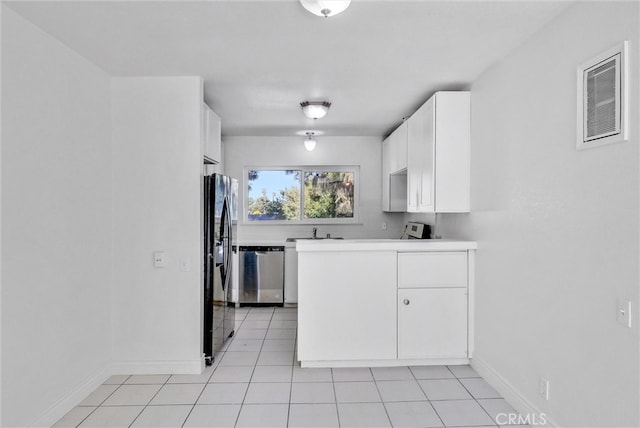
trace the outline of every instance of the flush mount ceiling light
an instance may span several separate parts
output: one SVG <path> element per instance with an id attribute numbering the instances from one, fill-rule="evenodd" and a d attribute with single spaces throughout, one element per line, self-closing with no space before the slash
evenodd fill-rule
<path id="1" fill-rule="evenodd" d="M 347 9 L 351 2 L 351 0 L 300 0 L 300 2 L 304 8 L 315 15 L 320 16 L 328 17 L 333 16 L 342 12 Z"/>
<path id="2" fill-rule="evenodd" d="M 326 115 L 331 104 L 332 103 L 324 101 L 314 102 L 305 101 L 300 103 L 303 112 L 308 118 L 313 119 L 320 119 Z"/>
<path id="3" fill-rule="evenodd" d="M 312 151 L 315 149 L 317 142 L 315 138 L 315 133 L 313 132 L 306 132 L 307 137 L 304 141 L 304 145 L 306 150 L 308 151 Z"/>

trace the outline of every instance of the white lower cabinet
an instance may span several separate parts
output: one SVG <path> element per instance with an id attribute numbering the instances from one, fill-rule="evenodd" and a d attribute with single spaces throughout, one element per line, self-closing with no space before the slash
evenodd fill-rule
<path id="1" fill-rule="evenodd" d="M 343 247 L 350 248 L 349 242 L 340 243 L 316 244 L 311 251 L 305 249 L 306 243 L 298 254 L 298 357 L 303 367 L 356 367 L 420 365 L 467 364 L 472 355 L 473 345 L 473 276 L 475 251 L 461 248 L 426 251 L 339 250 Z M 446 247 L 446 243 L 432 242 L 433 247 Z M 325 248 L 331 245 L 335 247 L 335 251 Z"/>
<path id="2" fill-rule="evenodd" d="M 468 305 L 469 257 L 467 251 L 455 251 L 451 252 L 398 252 L 398 358 L 404 359 L 421 358 L 466 358 L 468 354 Z"/>
<path id="3" fill-rule="evenodd" d="M 467 288 L 420 288 L 418 289 L 398 289 L 398 358 L 403 359 L 432 358 L 467 358 Z"/>

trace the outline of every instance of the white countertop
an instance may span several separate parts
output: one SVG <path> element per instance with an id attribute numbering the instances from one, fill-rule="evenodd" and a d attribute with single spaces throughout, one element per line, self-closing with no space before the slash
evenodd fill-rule
<path id="1" fill-rule="evenodd" d="M 472 250 L 477 249 L 477 243 L 473 241 L 467 241 L 443 239 L 411 240 L 391 239 L 322 239 L 318 240 L 300 240 L 296 242 L 296 251 L 302 252 L 343 251 L 383 251 L 387 250 L 394 251 L 441 251 Z"/>

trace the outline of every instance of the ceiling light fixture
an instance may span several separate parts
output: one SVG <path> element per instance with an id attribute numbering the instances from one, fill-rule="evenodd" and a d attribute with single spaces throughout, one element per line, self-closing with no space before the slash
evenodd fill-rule
<path id="1" fill-rule="evenodd" d="M 316 102 L 305 101 L 300 103 L 303 112 L 308 118 L 313 119 L 320 119 L 326 115 L 331 104 L 332 103 L 324 101 Z"/>
<path id="2" fill-rule="evenodd" d="M 313 132 L 306 132 L 307 137 L 304 141 L 304 145 L 306 150 L 308 151 L 312 151 L 315 149 L 317 142 L 315 138 L 315 133 Z"/>
<path id="3" fill-rule="evenodd" d="M 342 12 L 348 8 L 352 0 L 300 0 L 300 2 L 304 8 L 315 15 L 323 17 L 322 16 L 326 17 L 333 16 Z"/>

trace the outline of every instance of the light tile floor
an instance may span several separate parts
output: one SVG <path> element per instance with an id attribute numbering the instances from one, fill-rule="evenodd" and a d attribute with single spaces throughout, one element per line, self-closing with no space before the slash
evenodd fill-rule
<path id="1" fill-rule="evenodd" d="M 149 375 L 113 376 L 56 423 L 55 427 L 382 427 L 466 427 L 497 426 L 496 416 L 501 413 L 516 413 L 511 406 L 469 366 L 444 366 L 377 368 L 301 369 L 295 358 L 297 310 L 286 308 L 241 308 L 236 311 L 236 334 L 216 356 L 213 365 L 199 375 Z"/>

